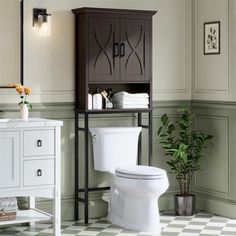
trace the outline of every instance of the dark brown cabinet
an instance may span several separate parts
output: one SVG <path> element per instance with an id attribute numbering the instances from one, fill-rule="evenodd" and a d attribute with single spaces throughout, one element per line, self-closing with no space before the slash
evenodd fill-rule
<path id="1" fill-rule="evenodd" d="M 108 9 L 88 8 L 81 8 L 72 10 L 75 14 L 76 18 L 76 35 L 75 39 L 76 47 L 76 107 L 81 110 L 87 110 L 87 98 L 88 91 L 94 94 L 97 86 L 103 89 L 112 88 L 113 92 L 126 91 L 131 93 L 140 92 L 144 92 L 150 94 L 150 103 L 151 105 L 152 83 L 152 16 L 157 12 L 153 11 L 132 10 Z"/>

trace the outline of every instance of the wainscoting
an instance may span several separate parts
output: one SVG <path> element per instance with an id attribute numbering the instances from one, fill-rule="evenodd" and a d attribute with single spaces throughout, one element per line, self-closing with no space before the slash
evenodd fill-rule
<path id="1" fill-rule="evenodd" d="M 210 147 L 202 161 L 202 170 L 196 175 L 194 183 L 194 190 L 198 196 L 198 208 L 211 212 L 229 217 L 236 218 L 236 173 L 235 169 L 236 165 L 236 157 L 235 153 L 236 143 L 236 103 L 232 102 L 218 102 L 194 101 L 192 104 L 192 110 L 197 114 L 196 121 L 196 125 L 198 129 L 203 129 L 215 136 Z"/>
<path id="2" fill-rule="evenodd" d="M 202 162 L 202 170 L 195 177 L 193 188 L 198 197 L 197 202 L 198 209 L 225 216 L 236 218 L 236 190 L 235 186 L 236 180 L 236 158 L 234 150 L 236 146 L 236 103 L 197 101 L 164 101 L 162 102 L 154 102 L 153 121 L 153 165 L 168 170 L 165 157 L 163 151 L 158 143 L 156 133 L 160 123 L 160 118 L 163 113 L 167 113 L 173 118 L 178 117 L 176 110 L 179 106 L 184 104 L 191 107 L 196 114 L 196 127 L 214 135 L 214 138 L 211 143 Z M 62 216 L 63 220 L 73 220 L 74 208 L 74 110 L 73 103 L 52 103 L 50 104 L 34 104 L 33 110 L 29 112 L 31 117 L 38 117 L 63 120 L 64 124 L 62 130 L 61 145 L 62 143 L 61 170 L 62 174 L 61 178 L 62 194 Z M 132 114 L 113 114 L 107 115 L 91 115 L 90 126 L 134 126 L 137 122 L 136 116 Z M 105 200 L 109 200 L 109 192 L 104 191 L 89 193 L 90 204 L 89 206 L 91 218 L 101 217 L 107 214 L 108 205 Z M 90 157 L 89 164 L 90 168 L 89 177 L 89 186 L 92 187 L 109 185 L 109 181 L 108 174 L 93 170 L 92 150 L 90 144 Z M 159 204 L 161 210 L 173 209 L 173 195 L 178 192 L 178 187 L 174 177 L 169 173 L 169 178 L 170 186 L 167 192 L 161 198 Z M 18 106 L 0 104 L 0 109 L 0 118 L 8 117 L 12 118 L 19 117 Z M 146 130 L 143 130 L 143 160 L 142 164 L 147 164 L 147 146 L 148 139 Z M 37 199 L 38 208 L 51 210 L 51 200 Z M 83 185 L 83 160 L 79 160 L 81 169 L 79 178 L 81 186 Z M 20 205 L 24 205 L 28 202 L 26 198 L 20 198 Z M 83 139 L 79 149 L 82 156 L 83 153 Z M 83 216 L 83 206 L 80 204 L 80 212 L 82 218 Z M 144 122 L 148 118 L 144 116 Z"/>

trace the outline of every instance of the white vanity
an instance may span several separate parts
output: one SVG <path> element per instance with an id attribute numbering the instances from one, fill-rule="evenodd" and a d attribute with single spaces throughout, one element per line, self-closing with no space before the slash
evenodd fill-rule
<path id="1" fill-rule="evenodd" d="M 62 121 L 34 118 L 30 118 L 27 122 L 20 119 L 0 119 L 0 197 L 10 197 L 14 196 L 19 197 L 29 197 L 29 209 L 27 210 L 18 211 L 17 214 L 16 219 L 11 221 L 0 221 L 0 225 L 7 224 L 41 221 L 53 219 L 54 227 L 54 235 L 59 236 L 60 234 L 60 223 L 61 219 L 60 206 L 60 151 L 61 147 L 60 140 L 60 130 L 62 125 Z M 35 197 L 39 197 L 52 198 L 54 203 L 54 209 L 53 216 L 47 213 L 41 211 L 35 208 Z"/>

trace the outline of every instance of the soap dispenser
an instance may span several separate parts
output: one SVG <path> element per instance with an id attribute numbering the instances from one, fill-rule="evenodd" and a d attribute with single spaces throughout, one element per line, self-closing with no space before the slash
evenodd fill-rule
<path id="1" fill-rule="evenodd" d="M 99 88 L 97 86 L 96 91 L 96 92 L 93 96 L 93 109 L 102 109 L 102 96 L 99 92 Z"/>

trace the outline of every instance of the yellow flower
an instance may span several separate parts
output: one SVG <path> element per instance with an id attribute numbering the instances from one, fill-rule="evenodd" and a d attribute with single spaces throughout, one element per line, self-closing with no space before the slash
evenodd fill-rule
<path id="1" fill-rule="evenodd" d="M 29 95 L 31 91 L 31 88 L 29 87 L 25 87 L 24 90 L 26 95 Z"/>
<path id="2" fill-rule="evenodd" d="M 24 87 L 22 86 L 18 86 L 17 85 L 16 90 L 19 94 L 22 94 L 24 90 Z"/>

